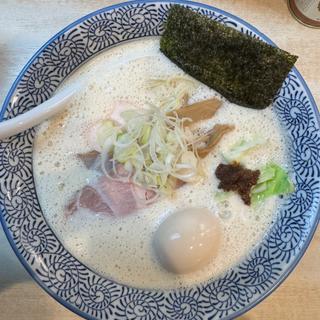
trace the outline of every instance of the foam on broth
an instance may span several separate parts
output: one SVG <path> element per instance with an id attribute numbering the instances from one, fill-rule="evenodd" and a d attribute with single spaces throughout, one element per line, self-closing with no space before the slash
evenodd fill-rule
<path id="1" fill-rule="evenodd" d="M 259 148 L 250 154 L 246 161 L 246 166 L 251 169 L 256 169 L 271 161 L 286 167 L 287 160 L 284 139 L 276 117 L 271 108 L 256 110 L 240 107 L 223 100 L 223 105 L 214 118 L 202 125 L 210 129 L 216 123 L 224 123 L 235 124 L 236 130 L 224 137 L 215 150 L 204 161 L 204 165 L 207 169 L 207 178 L 196 184 L 189 184 L 179 189 L 173 199 L 164 198 L 149 207 L 122 219 L 116 219 L 91 213 L 84 210 L 66 219 L 64 213 L 64 208 L 73 194 L 87 183 L 93 173 L 88 170 L 76 158 L 75 153 L 90 151 L 87 137 L 88 129 L 92 123 L 108 116 L 115 102 L 121 100 L 132 102 L 140 108 L 148 101 L 152 102 L 154 97 L 146 87 L 146 79 L 162 77 L 184 73 L 160 53 L 158 39 L 149 39 L 129 43 L 112 49 L 100 55 L 82 67 L 67 80 L 64 85 L 83 78 L 86 83 L 83 90 L 77 94 L 69 108 L 64 112 L 39 126 L 34 144 L 34 174 L 39 200 L 46 219 L 66 248 L 79 260 L 102 275 L 128 285 L 143 288 L 175 288 L 199 283 L 214 278 L 242 260 L 262 238 L 267 231 L 276 213 L 278 202 L 275 198 L 269 199 L 259 208 L 246 207 L 237 195 L 232 195 L 227 202 L 218 203 L 214 197 L 218 183 L 213 171 L 222 160 L 221 153 L 242 138 L 249 139 L 256 135 L 264 135 L 268 140 L 267 146 Z M 217 258 L 201 270 L 187 275 L 174 275 L 163 269 L 154 257 L 152 249 L 152 237 L 160 222 L 174 211 L 188 206 L 206 207 L 219 215 L 222 228 L 222 243 Z M 197 101 L 220 95 L 202 84 L 191 100 Z"/>

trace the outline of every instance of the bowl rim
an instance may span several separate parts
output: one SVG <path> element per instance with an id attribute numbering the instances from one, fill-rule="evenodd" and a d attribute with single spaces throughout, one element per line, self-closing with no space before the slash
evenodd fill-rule
<path id="1" fill-rule="evenodd" d="M 134 0 L 119 3 L 96 10 L 77 19 L 58 32 L 42 45 L 32 56 L 24 66 L 14 81 L 9 90 L 1 107 L 0 114 L 0 122 L 3 121 L 4 114 L 11 98 L 18 84 L 25 72 L 42 51 L 50 44 L 60 36 L 73 27 L 87 19 L 98 14 L 128 5 L 132 5 L 144 3 L 170 3 L 190 5 L 211 10 L 231 18 L 239 22 L 249 29 L 253 31 L 264 40 L 273 46 L 277 46 L 270 38 L 251 24 L 239 17 L 229 12 L 210 5 L 199 2 L 186 0 Z M 233 314 L 226 317 L 223 319 L 233 319 L 245 313 L 253 308 L 275 291 L 291 273 L 295 268 L 305 253 L 312 240 L 320 220 L 320 209 L 319 207 L 313 223 L 303 245 L 292 262 L 280 276 L 277 282 L 271 287 L 265 291 L 255 300 L 249 303 L 244 307 Z M 3 215 L 4 209 L 0 207 L 0 219 L 3 230 L 10 245 L 20 262 L 35 282 L 54 299 L 63 306 L 78 315 L 86 319 L 95 319 L 72 305 L 53 292 L 40 280 L 27 262 L 22 257 L 13 241 Z M 294 67 L 293 69 L 299 81 L 301 82 L 310 101 L 319 126 L 320 124 L 320 113 L 314 98 L 306 82 L 299 71 Z"/>

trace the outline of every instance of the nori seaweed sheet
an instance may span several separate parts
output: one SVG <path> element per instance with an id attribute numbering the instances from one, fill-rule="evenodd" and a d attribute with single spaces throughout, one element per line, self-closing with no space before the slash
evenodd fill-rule
<path id="1" fill-rule="evenodd" d="M 270 105 L 282 84 L 298 57 L 242 33 L 230 27 L 225 26 L 191 10 L 175 4 L 170 9 L 166 24 L 164 33 L 160 41 L 160 50 L 171 60 L 187 73 L 220 93 L 231 102 L 244 106 L 258 109 L 262 109 Z"/>

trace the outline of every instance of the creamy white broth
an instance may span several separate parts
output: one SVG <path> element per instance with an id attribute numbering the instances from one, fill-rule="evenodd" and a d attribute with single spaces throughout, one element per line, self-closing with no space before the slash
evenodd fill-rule
<path id="1" fill-rule="evenodd" d="M 195 184 L 188 184 L 177 190 L 174 198 L 163 198 L 155 203 L 124 218 L 118 219 L 96 214 L 83 209 L 67 219 L 64 214 L 66 205 L 74 193 L 85 185 L 96 173 L 87 169 L 76 157 L 77 153 L 86 152 L 92 149 L 88 141 L 88 130 L 92 124 L 108 116 L 118 101 L 126 101 L 142 109 L 146 101 L 155 102 L 155 97 L 147 87 L 146 80 L 152 78 L 161 78 L 184 73 L 160 53 L 158 39 L 149 39 L 125 44 L 109 50 L 90 61 L 70 77 L 64 84 L 82 80 L 85 82 L 84 89 L 76 95 L 70 107 L 63 113 L 41 124 L 38 129 L 34 144 L 34 174 L 39 200 L 46 219 L 66 248 L 79 260 L 102 275 L 128 285 L 143 288 L 174 288 L 196 284 L 218 276 L 242 260 L 262 238 L 267 231 L 275 215 L 279 200 L 271 198 L 258 207 L 249 207 L 243 204 L 237 195 L 230 196 L 226 202 L 217 202 L 215 198 L 218 182 L 214 174 L 215 169 L 222 160 L 221 154 L 241 139 L 247 139 L 265 134 L 268 141 L 266 146 L 258 148 L 245 158 L 245 165 L 251 169 L 258 169 L 268 162 L 274 162 L 286 167 L 288 161 L 283 135 L 275 115 L 271 108 L 256 110 L 245 108 L 229 103 L 213 90 L 202 84 L 192 98 L 191 102 L 218 96 L 223 100 L 223 105 L 214 118 L 202 124 L 201 128 L 210 128 L 217 123 L 235 124 L 236 129 L 224 137 L 217 147 L 203 162 L 207 172 L 206 178 Z M 208 208 L 218 216 L 222 227 L 221 243 L 217 257 L 201 270 L 185 275 L 177 275 L 170 273 L 161 267 L 153 253 L 152 246 L 152 238 L 160 223 L 169 215 L 175 211 L 189 206 Z"/>

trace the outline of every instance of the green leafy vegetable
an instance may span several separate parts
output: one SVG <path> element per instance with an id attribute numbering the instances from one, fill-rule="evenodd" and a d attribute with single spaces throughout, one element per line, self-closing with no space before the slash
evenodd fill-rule
<path id="1" fill-rule="evenodd" d="M 231 196 L 232 192 L 226 192 L 222 191 L 220 192 L 216 192 L 214 195 L 214 197 L 217 202 L 223 202 L 229 198 Z"/>
<path id="2" fill-rule="evenodd" d="M 182 6 L 174 5 L 170 9 L 163 35 L 160 42 L 160 48 L 163 53 L 187 73 L 219 92 L 230 101 L 250 108 L 262 109 L 270 105 L 273 99 L 298 57 L 255 38 L 251 37 Z"/>
<path id="3" fill-rule="evenodd" d="M 268 164 L 260 170 L 261 173 L 258 182 L 256 186 L 252 188 L 251 193 L 251 198 L 252 202 L 256 203 L 262 201 L 271 196 L 290 194 L 294 191 L 294 187 L 292 183 L 289 178 L 288 174 L 279 166 L 275 164 Z"/>
<path id="4" fill-rule="evenodd" d="M 257 147 L 262 145 L 266 143 L 266 140 L 258 137 L 248 141 L 244 140 L 239 141 L 239 142 L 232 146 L 230 150 L 227 152 L 222 154 L 222 155 L 227 162 L 230 163 L 235 161 L 240 162 L 243 157 L 251 151 Z"/>

